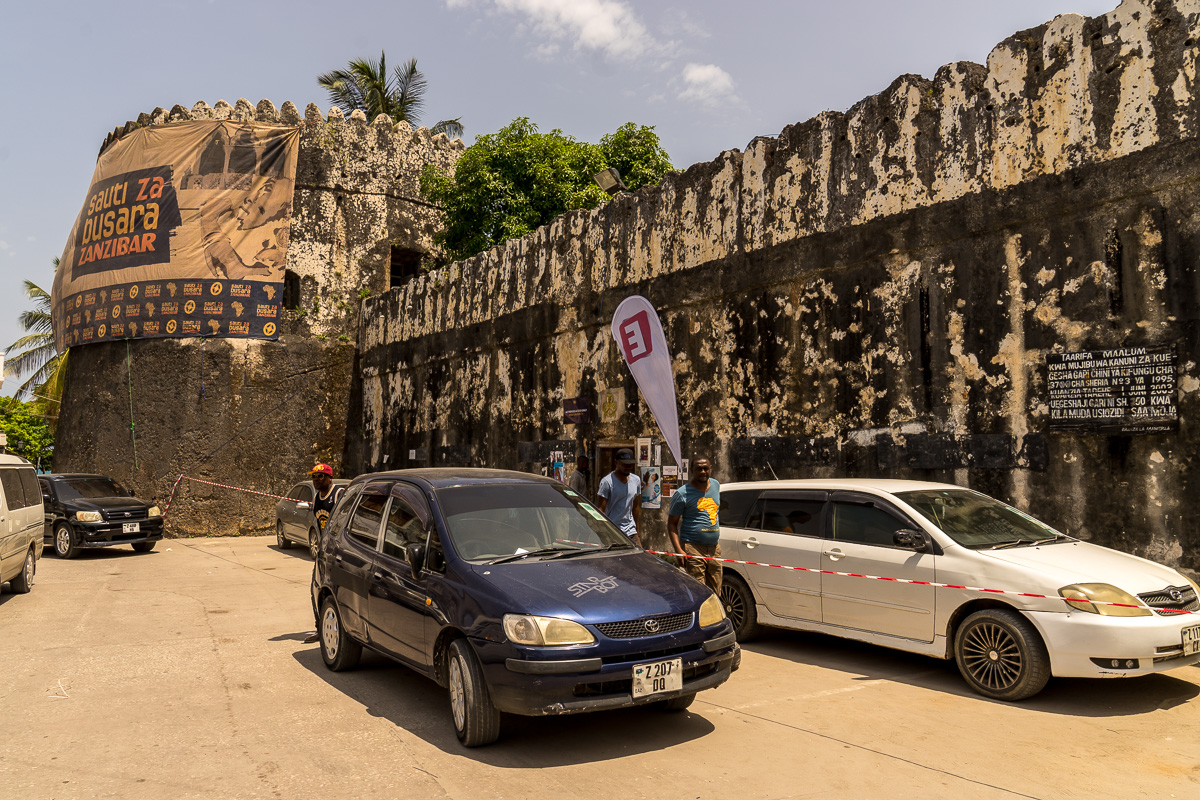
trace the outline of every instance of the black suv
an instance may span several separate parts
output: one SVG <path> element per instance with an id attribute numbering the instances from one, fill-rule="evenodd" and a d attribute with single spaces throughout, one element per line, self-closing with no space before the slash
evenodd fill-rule
<path id="1" fill-rule="evenodd" d="M 45 543 L 53 546 L 55 554 L 61 558 L 72 558 L 80 548 L 93 548 L 129 544 L 138 552 L 149 552 L 163 536 L 163 520 L 159 506 L 135 497 L 112 478 L 94 474 L 51 474 L 39 476 L 45 512 Z"/>

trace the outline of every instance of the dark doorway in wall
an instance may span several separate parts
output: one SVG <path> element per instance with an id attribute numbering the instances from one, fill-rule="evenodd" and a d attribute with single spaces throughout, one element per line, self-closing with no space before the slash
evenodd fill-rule
<path id="1" fill-rule="evenodd" d="M 406 283 L 420 273 L 421 261 L 424 254 L 420 251 L 393 245 L 390 254 L 389 288 L 400 286 Z"/>
<path id="2" fill-rule="evenodd" d="M 284 309 L 292 309 L 300 306 L 300 278 L 297 274 L 290 270 L 286 270 L 284 278 L 283 287 L 282 298 L 281 302 Z"/>

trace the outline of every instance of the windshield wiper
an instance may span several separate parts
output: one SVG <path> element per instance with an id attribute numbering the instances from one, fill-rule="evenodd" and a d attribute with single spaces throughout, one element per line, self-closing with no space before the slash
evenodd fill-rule
<path id="1" fill-rule="evenodd" d="M 603 552 L 618 548 L 632 548 L 635 546 L 631 543 L 615 543 L 611 544 L 592 548 L 564 549 L 554 558 L 562 558 L 571 557 L 581 554 L 591 554 Z"/>
<path id="2" fill-rule="evenodd" d="M 1024 545 L 1036 545 L 1059 540 L 1059 536 L 1039 539 L 1027 538 L 1019 538 L 1012 541 L 1000 543 L 993 545 L 991 549 L 1002 549 Z"/>
<path id="3" fill-rule="evenodd" d="M 538 556 L 556 553 L 567 552 L 564 548 L 541 548 L 500 557 L 487 562 L 489 565 L 505 563 L 533 556 Z"/>

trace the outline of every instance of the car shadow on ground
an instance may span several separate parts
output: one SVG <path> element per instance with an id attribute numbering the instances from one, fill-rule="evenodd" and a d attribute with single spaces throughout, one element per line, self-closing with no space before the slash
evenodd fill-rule
<path id="1" fill-rule="evenodd" d="M 1014 703 L 991 700 L 972 691 L 961 676 L 954 661 L 934 658 L 818 633 L 793 631 L 770 630 L 742 646 L 746 651 L 860 676 L 854 680 L 885 680 L 961 696 L 987 703 L 1001 703 L 1043 713 L 1088 717 L 1116 717 L 1141 714 L 1186 703 L 1200 695 L 1200 686 L 1195 683 L 1198 667 L 1184 667 L 1176 672 L 1189 678 L 1175 677 L 1169 672 L 1124 679 L 1052 678 L 1044 689 L 1034 697 Z"/>
<path id="2" fill-rule="evenodd" d="M 283 554 L 311 562 L 312 559 L 306 546 L 293 543 L 290 548 L 281 548 L 276 541 L 268 545 L 268 549 Z"/>
<path id="3" fill-rule="evenodd" d="M 477 748 L 462 747 L 454 733 L 447 691 L 434 682 L 383 656 L 365 651 L 358 668 L 335 674 L 325 667 L 317 644 L 294 652 L 296 661 L 339 691 L 361 704 L 367 713 L 386 720 L 447 753 L 462 755 L 494 767 L 521 769 L 575 765 L 626 757 L 637 753 L 661 750 L 706 736 L 716 729 L 706 718 L 690 711 L 671 713 L 652 708 L 636 708 L 553 717 L 527 717 L 505 714 L 502 718 L 500 739 L 493 745 Z"/>

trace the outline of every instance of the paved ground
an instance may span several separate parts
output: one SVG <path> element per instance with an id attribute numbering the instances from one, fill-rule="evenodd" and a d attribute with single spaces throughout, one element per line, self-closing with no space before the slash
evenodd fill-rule
<path id="1" fill-rule="evenodd" d="M 703 694 L 684 715 L 638 710 L 551 719 L 506 718 L 502 740 L 492 747 L 466 751 L 454 737 L 443 689 L 379 657 L 367 657 L 359 670 L 334 675 L 324 669 L 316 646 L 301 643 L 313 626 L 307 591 L 312 562 L 300 550 L 279 551 L 270 537 L 164 541 L 152 554 L 137 555 L 126 549 L 86 553 L 75 561 L 43 560 L 31 595 L 0 594 L 0 725 L 0 796 L 7 798 L 375 797 L 434 798 L 705 798 L 880 797 L 1195 798 L 1200 791 L 1200 668 L 1126 681 L 1055 680 L 1042 695 L 1019 705 L 994 704 L 969 693 L 950 664 L 813 635 L 779 633 L 748 645 L 741 670 L 724 687 Z"/>

